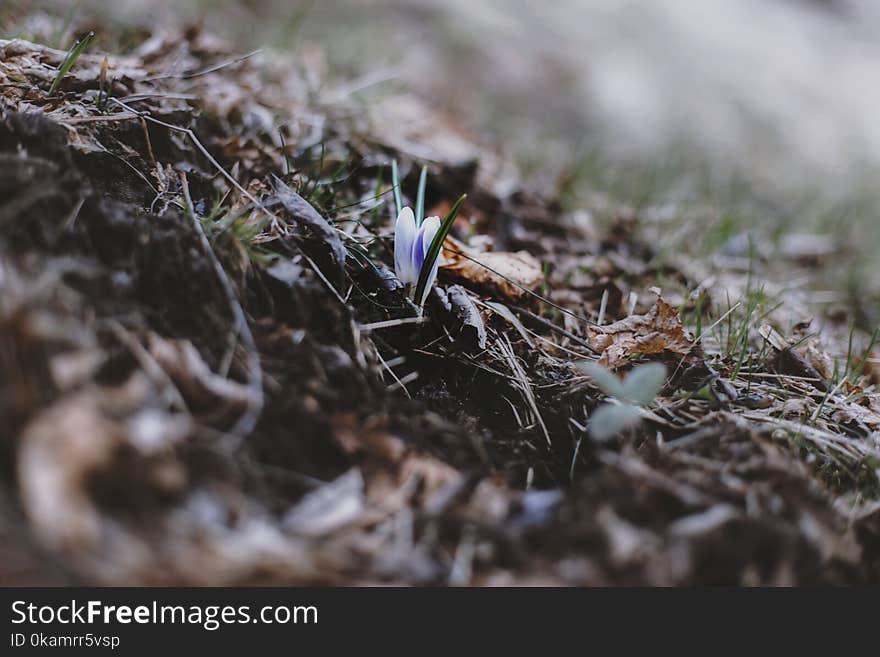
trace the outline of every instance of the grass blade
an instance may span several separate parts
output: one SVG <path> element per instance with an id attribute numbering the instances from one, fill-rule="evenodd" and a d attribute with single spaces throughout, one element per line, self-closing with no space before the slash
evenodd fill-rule
<path id="1" fill-rule="evenodd" d="M 49 95 L 54 94 L 61 82 L 88 46 L 94 37 L 94 32 L 90 31 L 87 35 L 73 45 L 59 67 L 58 72 L 49 90 Z"/>
<path id="2" fill-rule="evenodd" d="M 285 176 L 289 175 L 291 170 L 290 161 L 290 155 L 289 155 L 282 128 L 279 126 L 278 131 L 281 143 L 281 150 L 284 158 L 285 168 L 284 172 Z"/>
<path id="3" fill-rule="evenodd" d="M 415 213 L 416 228 L 421 226 L 423 222 L 425 212 L 424 205 L 427 174 L 427 166 L 423 166 L 421 170 L 418 188 Z"/>
<path id="4" fill-rule="evenodd" d="M 428 278 L 434 263 L 439 256 L 443 244 L 453 225 L 455 220 L 467 198 L 467 194 L 463 194 L 452 207 L 441 223 L 441 225 L 432 242 L 427 253 L 419 275 L 415 292 L 414 297 L 417 301 L 422 299 L 428 282 Z"/>
<path id="5" fill-rule="evenodd" d="M 393 191 L 396 215 L 399 215 L 403 207 L 400 180 L 400 176 L 398 164 L 396 160 L 393 160 L 391 165 L 392 173 L 392 187 Z"/>

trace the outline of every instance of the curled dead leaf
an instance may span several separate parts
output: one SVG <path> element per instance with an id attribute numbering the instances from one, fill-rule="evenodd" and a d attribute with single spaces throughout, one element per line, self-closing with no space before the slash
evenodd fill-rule
<path id="1" fill-rule="evenodd" d="M 657 301 L 646 315 L 632 315 L 624 319 L 606 326 L 590 326 L 589 330 L 594 346 L 602 352 L 598 364 L 607 369 L 615 370 L 626 364 L 630 357 L 637 354 L 658 354 L 667 351 L 683 356 L 701 357 L 700 348 L 685 332 L 678 312 L 659 295 Z"/>
<path id="2" fill-rule="evenodd" d="M 543 274 L 540 261 L 526 251 L 512 252 L 479 252 L 466 246 L 450 236 L 446 241 L 443 253 L 444 261 L 440 264 L 443 271 L 454 275 L 476 286 L 497 292 L 512 300 L 518 300 L 527 293 L 521 288 L 532 290 L 542 282 Z"/>
<path id="3" fill-rule="evenodd" d="M 343 280 L 347 252 L 336 229 L 307 201 L 277 177 L 273 178 L 276 196 L 294 221 L 310 230 L 314 236 L 325 244 L 329 250 L 335 267 L 335 271 L 332 278 L 340 288 Z"/>
<path id="4" fill-rule="evenodd" d="M 445 290 L 435 288 L 447 316 L 453 324 L 451 328 L 456 341 L 469 348 L 483 349 L 486 345 L 487 336 L 483 318 L 473 300 L 461 285 L 452 285 Z"/>

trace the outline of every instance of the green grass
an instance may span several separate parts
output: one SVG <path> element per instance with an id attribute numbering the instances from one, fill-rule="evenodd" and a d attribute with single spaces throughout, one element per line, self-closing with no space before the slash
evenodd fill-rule
<path id="1" fill-rule="evenodd" d="M 60 65 L 57 74 L 50 87 L 48 94 L 53 95 L 58 88 L 64 78 L 69 72 L 81 55 L 88 48 L 95 35 L 91 30 L 86 36 L 74 43 L 67 55 Z"/>
<path id="2" fill-rule="evenodd" d="M 233 213 L 219 200 L 206 215 L 201 216 L 200 220 L 208 238 L 213 242 L 228 240 L 239 248 L 246 256 L 248 261 L 258 265 L 266 265 L 272 256 L 272 252 L 260 245 L 257 239 L 267 228 L 270 218 L 265 215 L 255 217 L 250 214 Z"/>
<path id="3" fill-rule="evenodd" d="M 416 205 L 414 213 L 415 217 L 416 227 L 420 227 L 424 221 L 425 207 L 425 197 L 427 178 L 427 166 L 423 166 L 421 169 L 417 193 Z"/>

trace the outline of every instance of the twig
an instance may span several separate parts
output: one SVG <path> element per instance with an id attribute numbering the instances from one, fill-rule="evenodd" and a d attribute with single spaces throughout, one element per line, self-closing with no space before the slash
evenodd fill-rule
<path id="1" fill-rule="evenodd" d="M 603 291 L 600 303 L 600 306 L 597 318 L 596 324 L 600 326 L 604 323 L 605 316 L 609 294 L 608 293 L 608 288 L 606 287 Z"/>
<path id="2" fill-rule="evenodd" d="M 504 339 L 497 342 L 521 388 L 522 395 L 531 409 L 537 421 L 541 428 L 548 445 L 552 446 L 552 442 L 550 438 L 548 430 L 541 415 L 528 378 L 519 362 L 508 337 L 503 335 Z"/>
<path id="3" fill-rule="evenodd" d="M 395 382 L 388 390 L 390 391 L 398 387 L 402 388 L 406 395 L 410 398 L 412 397 L 407 388 L 404 381 L 394 372 L 391 365 L 376 351 L 376 354 L 381 364 L 389 373 L 391 375 Z M 406 376 L 412 376 L 412 374 L 417 374 L 417 372 L 413 372 Z M 414 378 L 410 378 L 409 380 L 414 380 Z"/>
<path id="4" fill-rule="evenodd" d="M 537 315 L 531 312 L 526 309 L 515 306 L 509 306 L 513 311 L 544 327 L 565 337 L 594 354 L 598 354 L 598 351 L 587 341 L 548 320 Z"/>
<path id="5" fill-rule="evenodd" d="M 64 122 L 69 125 L 74 124 L 97 122 L 112 122 L 135 119 L 139 118 L 139 116 L 135 114 L 125 113 L 119 113 L 117 114 L 92 116 L 65 118 Z"/>
<path id="6" fill-rule="evenodd" d="M 280 218 L 269 210 L 231 175 L 225 169 L 204 146 L 191 129 L 172 124 L 153 117 L 147 112 L 138 111 L 115 98 L 109 99 L 128 111 L 134 113 L 148 121 L 174 131 L 182 133 L 188 137 L 202 154 L 217 170 L 226 180 L 257 207 L 275 221 L 280 223 Z"/>
<path id="7" fill-rule="evenodd" d="M 247 381 L 250 392 L 247 409 L 229 432 L 243 439 L 252 431 L 258 420 L 264 405 L 263 382 L 263 374 L 258 350 L 243 309 L 237 297 L 236 292 L 205 233 L 200 220 L 196 216 L 185 173 L 180 171 L 181 186 L 188 212 L 207 256 L 210 259 L 216 275 L 226 296 L 243 345 L 247 353 L 246 357 Z"/>
<path id="8" fill-rule="evenodd" d="M 227 67 L 235 65 L 261 53 L 263 49 L 258 49 L 242 56 L 222 62 L 204 69 L 187 73 L 175 73 L 163 74 L 144 78 L 144 81 L 154 81 L 168 79 L 191 79 L 217 71 Z"/>
<path id="9" fill-rule="evenodd" d="M 397 380 L 386 388 L 387 392 L 392 392 L 399 388 L 403 388 L 407 395 L 412 397 L 406 388 L 406 384 L 415 381 L 418 377 L 418 372 L 414 371 L 399 379 L 395 377 Z"/>
<path id="10" fill-rule="evenodd" d="M 175 407 L 181 411 L 190 412 L 183 396 L 170 377 L 162 367 L 142 344 L 119 322 L 111 319 L 107 321 L 107 325 L 119 341 L 126 346 L 149 377 L 163 385 L 162 391 L 167 405 Z"/>
<path id="11" fill-rule="evenodd" d="M 359 326 L 359 329 L 364 332 L 368 332 L 373 330 L 392 327 L 405 324 L 424 323 L 427 319 L 423 317 L 410 317 L 408 318 L 394 319 L 365 324 Z"/>
<path id="12" fill-rule="evenodd" d="M 64 230 L 68 231 L 72 229 L 86 200 L 86 196 L 80 196 L 78 200 L 71 211 L 68 215 L 63 224 Z"/>

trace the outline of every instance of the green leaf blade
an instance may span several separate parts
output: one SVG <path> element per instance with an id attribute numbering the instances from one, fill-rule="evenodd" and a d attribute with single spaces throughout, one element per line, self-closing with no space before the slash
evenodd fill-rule
<path id="1" fill-rule="evenodd" d="M 467 194 L 462 194 L 447 214 L 441 223 L 440 228 L 433 239 L 421 268 L 418 279 L 414 297 L 421 307 L 430 274 L 434 264 L 438 258 L 443 244 L 451 229 L 454 222 L 467 198 Z"/>
<path id="2" fill-rule="evenodd" d="M 55 92 L 64 78 L 91 42 L 95 35 L 91 30 L 87 35 L 73 45 L 61 64 L 48 92 L 51 97 Z"/>
<path id="3" fill-rule="evenodd" d="M 415 214 L 416 228 L 420 227 L 424 220 L 425 208 L 424 208 L 426 184 L 427 180 L 427 166 L 423 166 L 421 170 L 417 194 Z"/>
<path id="4" fill-rule="evenodd" d="M 399 168 L 396 159 L 392 161 L 391 169 L 392 175 L 392 187 L 396 213 L 398 216 L 403 208 Z"/>

